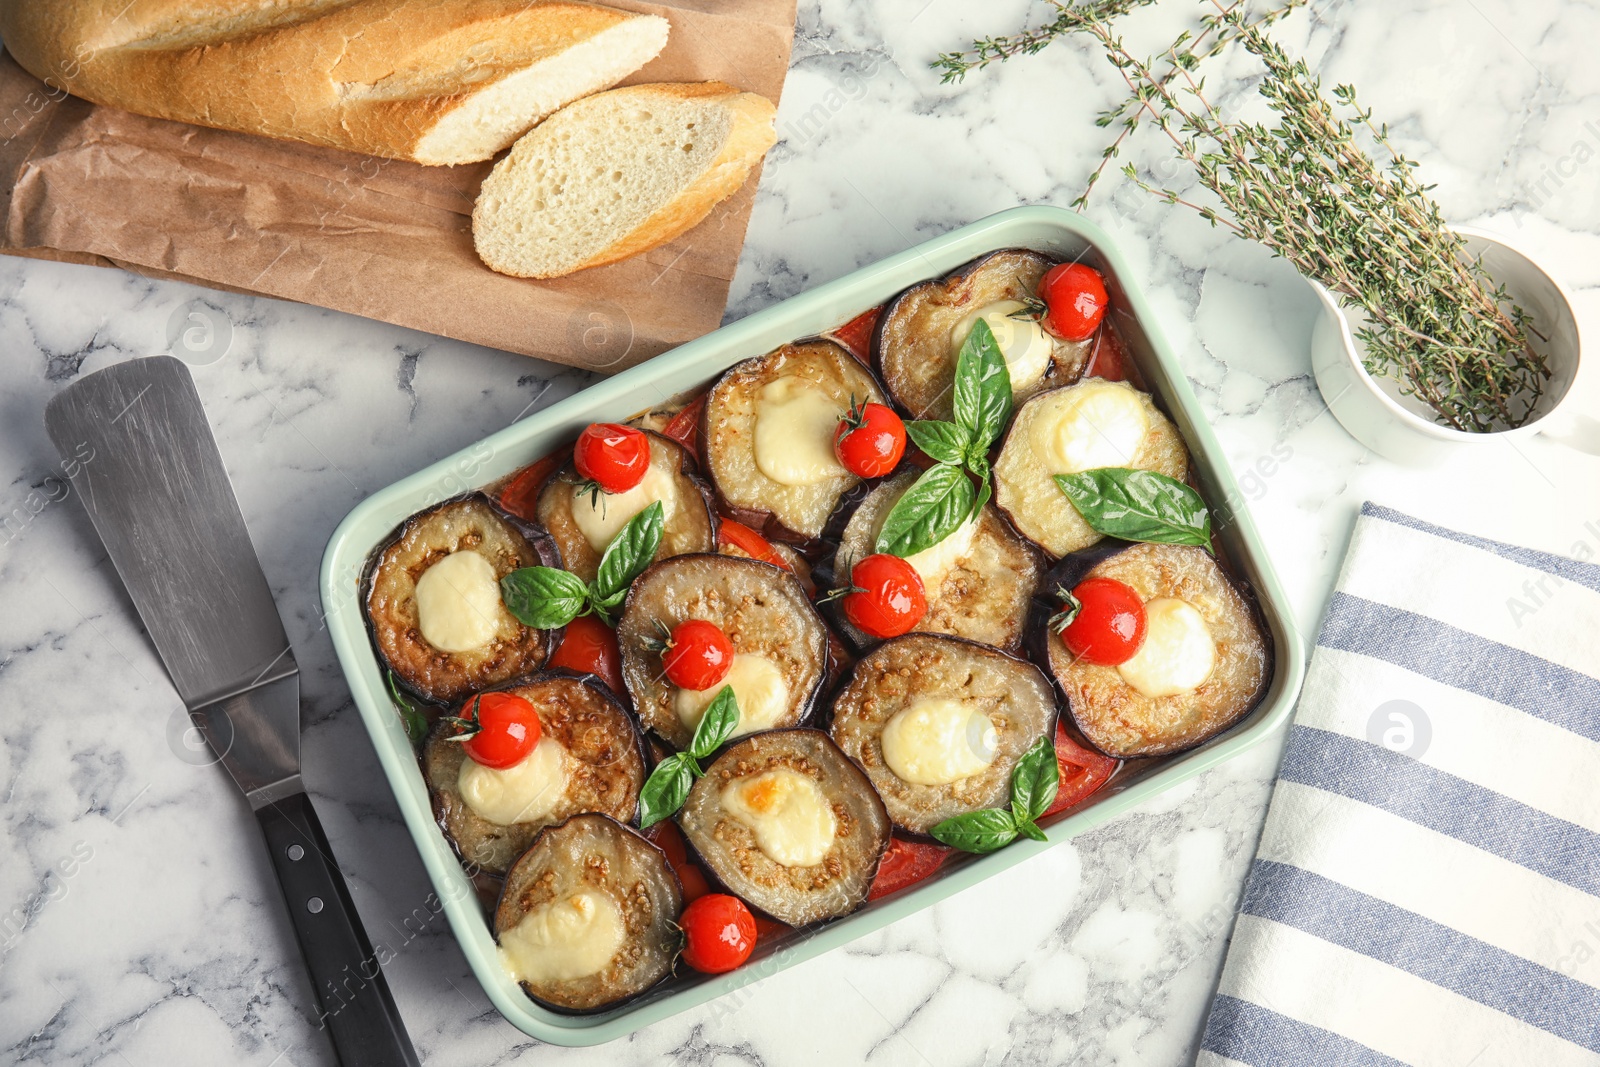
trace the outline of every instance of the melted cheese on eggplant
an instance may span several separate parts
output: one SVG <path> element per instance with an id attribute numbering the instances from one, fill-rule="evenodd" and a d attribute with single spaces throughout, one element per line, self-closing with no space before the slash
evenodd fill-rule
<path id="1" fill-rule="evenodd" d="M 1210 677 L 1216 662 L 1216 646 L 1208 625 L 1199 611 L 1185 600 L 1174 598 L 1156 598 L 1146 603 L 1147 627 L 1145 640 L 1135 655 L 1117 668 L 1124 681 L 1145 696 L 1155 698 L 1175 695 L 1195 690 Z"/>
<path id="2" fill-rule="evenodd" d="M 419 632 L 428 643 L 447 653 L 467 652 L 488 645 L 499 630 L 503 614 L 498 578 L 492 564 L 476 551 L 465 549 L 450 554 L 428 568 L 416 582 L 415 593 Z"/>
<path id="3" fill-rule="evenodd" d="M 499 955 L 503 967 L 515 980 L 533 983 L 577 979 L 600 973 L 624 946 L 626 923 L 620 907 L 609 894 L 586 888 L 560 899 L 550 901 L 528 912 L 517 924 L 500 935 Z"/>
<path id="4" fill-rule="evenodd" d="M 1027 311 L 1027 305 L 1017 300 L 1002 300 L 976 309 L 961 320 L 952 330 L 952 350 L 958 354 L 978 320 L 982 319 L 989 325 L 1008 367 L 1013 393 L 1032 387 L 1044 378 L 1050 367 L 1054 344 L 1037 318 L 1031 314 L 1015 315 Z"/>
<path id="5" fill-rule="evenodd" d="M 737 779 L 722 789 L 720 800 L 722 808 L 752 831 L 760 851 L 773 861 L 787 867 L 804 867 L 821 863 L 831 847 L 837 828 L 831 805 L 817 783 L 807 775 L 785 767 L 777 767 L 746 778 Z"/>
<path id="6" fill-rule="evenodd" d="M 728 675 L 714 687 L 704 690 L 677 689 L 674 695 L 674 709 L 680 720 L 691 730 L 696 728 L 706 709 L 724 686 L 732 686 L 740 714 L 739 722 L 731 736 L 735 737 L 775 726 L 788 707 L 789 687 L 779 666 L 771 660 L 758 654 L 735 653 Z"/>
<path id="7" fill-rule="evenodd" d="M 628 521 L 656 501 L 662 502 L 664 522 L 670 522 L 677 505 L 677 486 L 671 474 L 652 465 L 647 468 L 639 484 L 621 493 L 579 492 L 575 486 L 571 503 L 573 520 L 588 543 L 597 552 L 603 552 Z"/>
<path id="8" fill-rule="evenodd" d="M 847 412 L 838 402 L 817 384 L 803 377 L 791 375 L 773 380 L 762 389 L 757 403 L 753 442 L 756 466 L 767 478 L 784 485 L 796 486 L 814 485 L 847 473 L 835 455 L 833 443 L 838 424 Z"/>
<path id="9" fill-rule="evenodd" d="M 977 517 L 971 517 L 940 541 L 930 547 L 905 558 L 923 581 L 925 591 L 930 597 L 937 593 L 948 573 L 970 554 L 978 523 Z"/>
<path id="10" fill-rule="evenodd" d="M 568 779 L 567 760 L 564 748 L 550 736 L 544 735 L 527 756 L 510 768 L 494 769 L 469 758 L 463 760 L 457 779 L 458 791 L 469 808 L 485 820 L 500 825 L 540 820 L 548 816 L 565 794 Z"/>
<path id="11" fill-rule="evenodd" d="M 881 733 L 881 745 L 885 762 L 893 773 L 904 781 L 920 785 L 943 786 L 985 771 L 994 760 L 998 735 L 987 714 L 963 701 L 931 697 L 919 699 L 890 718 Z"/>
<path id="12" fill-rule="evenodd" d="M 1046 405 L 1033 416 L 1029 439 L 1036 456 L 1050 474 L 1072 474 L 1095 468 L 1132 466 L 1151 424 L 1139 394 L 1128 385 L 1092 378 L 1039 402 Z"/>

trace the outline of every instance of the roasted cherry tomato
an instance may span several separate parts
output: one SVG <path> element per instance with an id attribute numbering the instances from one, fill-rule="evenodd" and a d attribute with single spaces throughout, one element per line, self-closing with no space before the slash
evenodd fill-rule
<path id="1" fill-rule="evenodd" d="M 519 471 L 500 492 L 498 502 L 501 508 L 511 514 L 528 521 L 537 521 L 536 505 L 538 495 L 549 475 L 566 462 L 571 450 L 563 448 L 538 460 Z"/>
<path id="2" fill-rule="evenodd" d="M 620 650 L 615 632 L 596 616 L 587 615 L 574 618 L 567 626 L 561 643 L 546 665 L 553 668 L 563 668 L 597 676 L 616 694 L 622 697 L 625 693 L 620 672 Z"/>
<path id="3" fill-rule="evenodd" d="M 741 523 L 725 518 L 719 521 L 718 537 L 719 541 L 733 546 L 750 558 L 775 565 L 787 570 L 792 570 L 788 561 L 775 550 L 771 543 L 756 531 Z"/>
<path id="4" fill-rule="evenodd" d="M 1148 613 L 1139 594 L 1126 584 L 1110 578 L 1092 577 L 1080 582 L 1070 593 L 1080 606 L 1075 617 L 1058 631 L 1065 646 L 1076 656 L 1091 663 L 1113 666 L 1126 662 L 1136 654 L 1145 639 Z"/>
<path id="5" fill-rule="evenodd" d="M 595 482 L 607 493 L 620 493 L 632 489 L 642 481 L 650 462 L 649 439 L 643 431 L 625 425 L 597 423 L 584 428 L 575 444 L 574 465 L 581 478 Z"/>
<path id="6" fill-rule="evenodd" d="M 847 620 L 871 637 L 892 638 L 910 631 L 925 615 L 927 608 L 924 586 L 920 575 L 905 559 L 889 554 L 876 554 L 862 558 L 851 570 L 851 589 L 842 597 L 841 606 Z"/>
<path id="7" fill-rule="evenodd" d="M 1102 320 L 1110 299 L 1099 271 L 1080 263 L 1068 263 L 1054 266 L 1044 276 L 1038 289 L 1047 309 L 1043 322 L 1048 331 L 1063 340 L 1080 341 L 1092 337 Z"/>
<path id="8" fill-rule="evenodd" d="M 839 327 L 829 332 L 826 336 L 836 341 L 860 361 L 868 364 L 877 323 L 884 309 L 880 306 L 870 309 Z"/>
<path id="9" fill-rule="evenodd" d="M 709 892 L 708 881 L 703 871 L 689 855 L 687 847 L 681 833 L 675 823 L 669 819 L 654 824 L 642 833 L 661 850 L 680 881 L 685 902 L 690 902 Z"/>
<path id="10" fill-rule="evenodd" d="M 491 692 L 474 697 L 467 702 L 462 717 L 477 723 L 478 729 L 463 745 L 468 756 L 480 764 L 496 769 L 504 769 L 514 766 L 527 756 L 537 744 L 541 735 L 541 724 L 533 705 L 527 700 L 509 693 Z"/>
<path id="11" fill-rule="evenodd" d="M 935 844 L 909 841 L 899 838 L 891 838 L 889 846 L 882 859 L 868 894 L 869 901 L 897 892 L 927 878 L 939 869 L 952 852 L 950 848 Z"/>
<path id="12" fill-rule="evenodd" d="M 707 690 L 722 682 L 731 669 L 734 653 L 733 645 L 726 633 L 714 624 L 703 620 L 689 619 L 673 628 L 662 655 L 664 674 L 669 682 L 680 689 Z"/>
<path id="13" fill-rule="evenodd" d="M 1108 782 L 1119 765 L 1119 760 L 1079 745 L 1068 735 L 1065 725 L 1058 723 L 1054 743 L 1059 779 L 1057 795 L 1041 818 L 1049 817 L 1080 803 L 1096 792 Z"/>
<path id="14" fill-rule="evenodd" d="M 696 898 L 684 909 L 678 920 L 686 939 L 682 954 L 684 960 L 693 968 L 704 973 L 716 974 L 734 970 L 748 959 L 756 943 L 757 929 L 753 915 L 741 899 L 727 894 L 713 893 Z"/>
<path id="15" fill-rule="evenodd" d="M 906 434 L 903 420 L 888 407 L 874 402 L 854 406 L 840 422 L 835 432 L 834 449 L 839 462 L 848 470 L 863 478 L 875 478 L 887 474 L 895 468 L 905 452 Z"/>
<path id="16" fill-rule="evenodd" d="M 708 394 L 702 394 L 688 404 L 669 420 L 661 431 L 663 435 L 681 444 L 692 453 L 698 453 L 704 412 Z"/>

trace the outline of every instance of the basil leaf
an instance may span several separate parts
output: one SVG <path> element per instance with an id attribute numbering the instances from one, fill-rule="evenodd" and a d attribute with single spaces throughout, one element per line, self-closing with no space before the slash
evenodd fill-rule
<path id="1" fill-rule="evenodd" d="M 628 521 L 607 547 L 601 558 L 593 585 L 593 594 L 596 604 L 610 609 L 620 603 L 633 579 L 652 562 L 662 538 L 664 523 L 663 504 L 655 501 Z"/>
<path id="2" fill-rule="evenodd" d="M 427 718 L 399 691 L 397 679 L 393 671 L 387 671 L 386 676 L 387 686 L 391 699 L 399 714 L 409 739 L 414 744 L 419 744 L 424 738 L 428 729 Z"/>
<path id="3" fill-rule="evenodd" d="M 525 625 L 538 629 L 552 629 L 565 625 L 584 611 L 588 600 L 588 588 L 582 580 L 568 571 L 541 566 L 517 569 L 502 578 L 500 584 L 502 600 L 509 612 Z"/>
<path id="4" fill-rule="evenodd" d="M 1013 406 L 1012 391 L 1008 365 L 988 323 L 980 318 L 975 323 L 958 354 L 953 394 L 953 403 L 957 423 L 969 430 L 972 442 L 984 451 L 997 438 L 1009 420 Z"/>
<path id="5" fill-rule="evenodd" d="M 975 492 L 970 480 L 960 467 L 938 464 L 926 470 L 892 507 L 879 532 L 873 551 L 907 557 L 938 543 L 960 526 L 972 512 Z"/>
<path id="6" fill-rule="evenodd" d="M 671 816 L 681 808 L 694 781 L 696 768 L 691 757 L 682 752 L 666 758 L 658 764 L 642 788 L 640 795 L 640 828 L 644 829 Z"/>
<path id="7" fill-rule="evenodd" d="M 703 714 L 697 726 L 688 750 L 691 755 L 697 759 L 707 758 L 728 739 L 739 724 L 740 713 L 732 687 L 724 685 Z"/>
<path id="8" fill-rule="evenodd" d="M 1019 834 L 1026 836 L 1034 840 L 1044 842 L 1049 840 L 1044 832 L 1034 822 L 1026 822 L 1019 825 L 1018 830 Z"/>
<path id="9" fill-rule="evenodd" d="M 1059 770 L 1052 741 L 1049 737 L 1040 736 L 1021 757 L 1013 770 L 1011 778 L 1011 813 L 1019 827 L 1033 823 L 1047 810 L 1057 794 L 1059 783 Z"/>
<path id="10" fill-rule="evenodd" d="M 1211 534 L 1210 517 L 1202 498 L 1191 487 L 1154 471 L 1124 468 L 1101 468 L 1068 475 L 1055 475 L 1055 481 L 1090 526 L 1099 533 L 1132 541 L 1190 545 L 1208 548 Z"/>
<path id="11" fill-rule="evenodd" d="M 936 840 L 959 850 L 981 854 L 994 851 L 1015 840 L 1018 831 L 1011 812 L 1005 809 L 983 809 L 950 818 L 933 826 L 929 832 Z"/>
<path id="12" fill-rule="evenodd" d="M 935 420 L 913 420 L 905 424 L 907 435 L 916 446 L 937 462 L 948 464 L 959 464 L 963 461 L 971 436 L 967 429 L 954 423 Z"/>

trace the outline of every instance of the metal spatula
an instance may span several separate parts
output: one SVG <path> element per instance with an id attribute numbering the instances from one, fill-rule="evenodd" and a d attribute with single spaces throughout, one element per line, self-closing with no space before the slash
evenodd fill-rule
<path id="1" fill-rule="evenodd" d="M 253 808 L 261 827 L 319 1003 L 321 1021 L 345 1067 L 415 1065 L 419 1062 L 300 777 L 299 671 L 189 371 L 175 357 L 138 358 L 88 375 L 57 395 L 46 408 L 46 428 L 59 451 L 76 459 L 73 483 L 188 711 Z"/>

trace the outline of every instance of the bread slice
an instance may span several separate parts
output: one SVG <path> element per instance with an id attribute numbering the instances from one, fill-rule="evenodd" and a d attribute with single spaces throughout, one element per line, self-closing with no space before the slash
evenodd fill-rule
<path id="1" fill-rule="evenodd" d="M 568 0 L 28 0 L 0 0 L 0 36 L 15 59 L 38 78 L 93 102 L 164 118 L 437 165 L 487 160 L 561 105 L 617 83 L 660 53 L 670 32 L 667 19 Z"/>
<path id="2" fill-rule="evenodd" d="M 473 212 L 473 235 L 479 256 L 494 270 L 518 277 L 550 278 L 618 261 L 670 241 L 702 221 L 714 206 L 737 190 L 774 142 L 775 105 L 763 97 L 716 82 L 693 84 L 653 84 L 614 89 L 570 104 L 520 139 L 484 182 Z"/>

